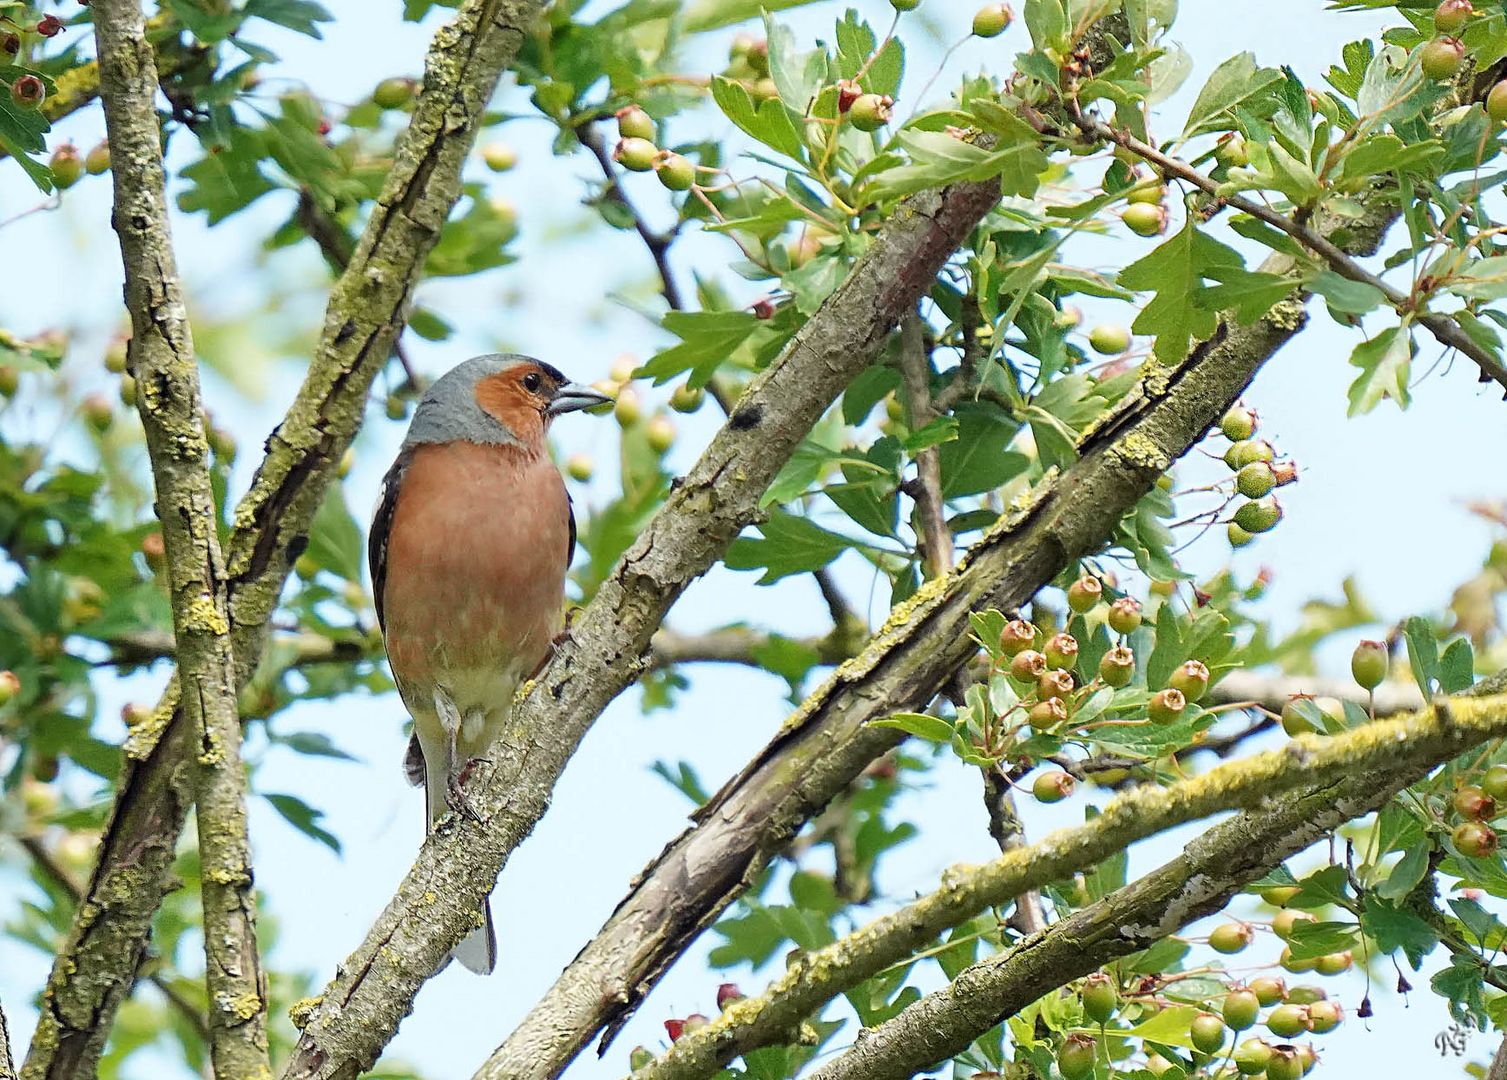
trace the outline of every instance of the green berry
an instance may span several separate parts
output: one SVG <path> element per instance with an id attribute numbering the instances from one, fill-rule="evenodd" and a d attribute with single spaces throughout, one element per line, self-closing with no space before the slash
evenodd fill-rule
<path id="1" fill-rule="evenodd" d="M 1088 336 L 1089 344 L 1096 352 L 1106 355 L 1119 354 L 1128 350 L 1131 344 L 1131 333 L 1122 326 L 1106 324 L 1093 327 Z"/>
<path id="2" fill-rule="evenodd" d="M 1296 695 L 1285 703 L 1281 711 L 1281 724 L 1285 733 L 1291 736 L 1318 732 L 1318 728 L 1306 717 L 1299 710 L 1296 703 L 1303 700 L 1313 700 L 1307 695 Z"/>
<path id="3" fill-rule="evenodd" d="M 1068 719 L 1068 712 L 1065 702 L 1059 698 L 1048 698 L 1033 705 L 1027 715 L 1030 726 L 1037 732 L 1049 732 Z"/>
<path id="4" fill-rule="evenodd" d="M 1232 443 L 1251 439 L 1257 429 L 1257 417 L 1254 411 L 1238 403 L 1229 409 L 1220 421 L 1220 430 Z"/>
<path id="5" fill-rule="evenodd" d="M 672 409 L 681 413 L 693 413 L 699 410 L 705 399 L 705 390 L 700 388 L 692 388 L 687 384 L 682 384 L 676 387 L 670 398 L 669 404 Z"/>
<path id="6" fill-rule="evenodd" d="M 1056 770 L 1038 775 L 1033 782 L 1032 791 L 1036 799 L 1043 803 L 1056 803 L 1071 795 L 1075 787 L 1075 782 L 1072 776 L 1064 771 Z"/>
<path id="7" fill-rule="evenodd" d="M 1216 1054 L 1222 1049 L 1226 1036 L 1226 1026 L 1218 1016 L 1209 1012 L 1200 1012 L 1192 1021 L 1190 1027 L 1190 1038 L 1196 1049 L 1205 1054 Z"/>
<path id="8" fill-rule="evenodd" d="M 657 416 L 650 420 L 646 428 L 646 437 L 649 447 L 657 454 L 664 454 L 673 446 L 676 435 L 674 424 L 667 416 Z"/>
<path id="9" fill-rule="evenodd" d="M 1133 651 L 1123 646 L 1118 646 L 1106 652 L 1101 659 L 1099 667 L 1099 677 L 1108 686 L 1118 688 L 1128 685 L 1134 678 L 1136 662 Z"/>
<path id="10" fill-rule="evenodd" d="M 1229 467 L 1237 472 L 1250 463 L 1259 461 L 1270 463 L 1275 459 L 1275 450 L 1268 441 L 1248 439 L 1236 441 L 1226 452 L 1223 459 Z"/>
<path id="11" fill-rule="evenodd" d="M 1458 789 L 1453 795 L 1453 804 L 1456 811 L 1464 818 L 1487 821 L 1496 816 L 1496 801 L 1479 787 L 1472 785 L 1465 785 Z"/>
<path id="12" fill-rule="evenodd" d="M 1255 994 L 1248 989 L 1234 989 L 1227 994 L 1222 1006 L 1222 1014 L 1225 1024 L 1236 1031 L 1243 1031 L 1253 1026 L 1259 1013 L 1260 1005 Z"/>
<path id="13" fill-rule="evenodd" d="M 590 480 L 594 474 L 594 464 L 590 456 L 582 453 L 570 455 L 566 462 L 565 469 L 568 476 L 575 481 L 584 483 Z"/>
<path id="14" fill-rule="evenodd" d="M 111 163 L 111 152 L 108 142 L 102 140 L 89 150 L 85 156 L 84 161 L 86 172 L 91 175 L 99 175 L 109 170 Z"/>
<path id="15" fill-rule="evenodd" d="M 1097 1043 L 1092 1037 L 1082 1034 L 1074 1034 L 1067 1037 L 1058 1051 L 1057 1060 L 1058 1069 L 1064 1080 L 1085 1080 L 1094 1073 Z"/>
<path id="16" fill-rule="evenodd" d="M 639 421 L 642 415 L 642 406 L 638 393 L 630 387 L 625 387 L 618 393 L 614 407 L 614 416 L 621 427 L 626 428 L 633 426 Z"/>
<path id="17" fill-rule="evenodd" d="M 60 190 L 65 190 L 75 185 L 84 173 L 84 164 L 81 156 L 72 144 L 66 143 L 59 146 L 52 154 L 49 163 L 56 187 Z"/>
<path id="18" fill-rule="evenodd" d="M 1271 924 L 1272 930 L 1277 937 L 1285 941 L 1290 938 L 1294 927 L 1301 922 L 1311 923 L 1316 921 L 1315 916 L 1307 912 L 1295 909 L 1285 908 L 1274 914 Z"/>
<path id="19" fill-rule="evenodd" d="M 117 375 L 122 374 L 126 371 L 129 355 L 129 339 L 122 336 L 114 337 L 107 347 L 104 358 L 104 365 L 107 371 Z"/>
<path id="20" fill-rule="evenodd" d="M 769 47 L 767 39 L 751 39 L 748 44 L 745 55 L 745 59 L 753 71 L 761 77 L 766 77 L 770 74 L 769 59 Z"/>
<path id="21" fill-rule="evenodd" d="M 1115 1015 L 1119 1005 L 1119 994 L 1113 979 L 1105 972 L 1095 972 L 1085 979 L 1082 994 L 1083 1010 L 1086 1017 L 1094 1023 L 1103 1025 Z"/>
<path id="22" fill-rule="evenodd" d="M 46 96 L 45 84 L 36 75 L 25 74 L 16 78 L 11 85 L 11 96 L 15 105 L 24 110 L 34 110 L 39 108 Z"/>
<path id="23" fill-rule="evenodd" d="M 652 142 L 642 138 L 634 137 L 621 139 L 613 152 L 613 158 L 626 169 L 637 172 L 647 172 L 653 169 L 659 152 Z"/>
<path id="24" fill-rule="evenodd" d="M 413 78 L 395 77 L 382 80 L 372 92 L 372 101 L 382 110 L 396 110 L 405 108 L 414 100 L 418 84 Z"/>
<path id="25" fill-rule="evenodd" d="M 1076 666 L 1079 650 L 1078 641 L 1071 635 L 1064 632 L 1055 635 L 1045 643 L 1044 652 L 1049 667 L 1071 670 Z"/>
<path id="26" fill-rule="evenodd" d="M 1161 206 L 1138 202 L 1133 202 L 1122 211 L 1121 218 L 1125 225 L 1134 233 L 1140 236 L 1147 237 L 1159 235 L 1165 231 L 1168 219 L 1166 210 Z"/>
<path id="27" fill-rule="evenodd" d="M 915 10 L 919 5 L 922 0 L 890 0 L 892 6 L 896 11 L 903 12 L 907 12 Z"/>
<path id="28" fill-rule="evenodd" d="M 1217 927 L 1210 933 L 1209 942 L 1211 947 L 1222 954 L 1231 955 L 1243 951 L 1253 940 L 1254 934 L 1250 926 L 1243 923 L 1227 923 Z"/>
<path id="29" fill-rule="evenodd" d="M 1250 981 L 1247 987 L 1256 997 L 1261 1007 L 1268 1007 L 1277 1004 L 1284 1000 L 1287 993 L 1285 983 L 1281 978 L 1273 976 L 1262 976 Z"/>
<path id="30" fill-rule="evenodd" d="M 1264 498 L 1244 503 L 1235 512 L 1233 521 L 1248 533 L 1257 534 L 1269 531 L 1276 526 L 1281 519 L 1283 511 L 1275 497 L 1268 496 Z"/>
<path id="31" fill-rule="evenodd" d="M 1281 1038 L 1292 1038 L 1308 1030 L 1308 1012 L 1306 1006 L 1291 1004 L 1283 1004 L 1272 1009 L 1267 1017 L 1266 1025 L 1271 1032 Z"/>
<path id="32" fill-rule="evenodd" d="M 1304 1070 L 1302 1061 L 1296 1050 L 1285 1046 L 1272 1047 L 1271 1057 L 1266 1066 L 1266 1080 L 1300 1080 Z"/>
<path id="33" fill-rule="evenodd" d="M 891 120 L 893 100 L 885 95 L 867 93 L 857 96 L 847 113 L 851 121 L 860 131 L 871 132 L 876 131 Z"/>
<path id="34" fill-rule="evenodd" d="M 1441 36 L 1430 40 L 1422 45 L 1419 50 L 1420 64 L 1425 75 L 1432 80 L 1441 81 L 1447 80 L 1455 76 L 1462 66 L 1464 58 L 1464 46 L 1458 39 L 1448 36 Z"/>
<path id="35" fill-rule="evenodd" d="M 1225 168 L 1245 167 L 1249 164 L 1248 151 L 1242 134 L 1238 132 L 1231 132 L 1221 138 L 1216 145 L 1215 152 L 1216 161 Z"/>
<path id="36" fill-rule="evenodd" d="M 1351 659 L 1351 668 L 1354 679 L 1362 688 L 1371 691 L 1381 684 L 1388 674 L 1389 662 L 1387 648 L 1384 642 L 1370 640 L 1361 640 L 1354 649 Z"/>
<path id="37" fill-rule="evenodd" d="M 696 178 L 696 167 L 689 159 L 677 153 L 667 151 L 660 154 L 654 167 L 658 178 L 665 187 L 672 191 L 687 191 L 694 185 Z"/>
<path id="38" fill-rule="evenodd" d="M 135 408 L 137 400 L 137 383 L 133 376 L 126 374 L 121 377 L 119 391 L 120 400 L 128 407 Z"/>
<path id="39" fill-rule="evenodd" d="M 980 8 L 973 17 L 972 31 L 975 36 L 986 39 L 996 37 L 1003 33 L 1013 20 L 1013 12 L 1006 3 L 992 3 Z"/>
<path id="40" fill-rule="evenodd" d="M 493 172 L 501 173 L 510 170 L 517 165 L 517 153 L 511 145 L 501 142 L 492 142 L 483 147 L 480 152 L 483 162 Z"/>
<path id="41" fill-rule="evenodd" d="M 654 1053 L 643 1046 L 639 1046 L 631 1050 L 629 1060 L 630 1070 L 636 1071 L 652 1064 L 655 1059 Z"/>
<path id="42" fill-rule="evenodd" d="M 1314 970 L 1317 960 L 1310 958 L 1297 958 L 1288 947 L 1284 947 L 1279 959 L 1279 964 L 1286 970 L 1293 973 L 1304 973 Z"/>
<path id="43" fill-rule="evenodd" d="M 1141 605 L 1132 597 L 1122 597 L 1111 603 L 1107 619 L 1110 628 L 1118 634 L 1127 635 L 1138 629 L 1142 622 Z"/>
<path id="44" fill-rule="evenodd" d="M 1081 614 L 1092 610 L 1102 598 L 1102 583 L 1096 578 L 1085 575 L 1076 580 L 1066 591 L 1068 605 L 1071 610 Z"/>
<path id="45" fill-rule="evenodd" d="M 1442 34 L 1455 34 L 1463 27 L 1473 14 L 1471 0 L 1443 0 L 1435 10 L 1433 22 L 1436 30 Z"/>
<path id="46" fill-rule="evenodd" d="M 1183 694 L 1176 689 L 1171 687 L 1160 690 L 1152 696 L 1148 704 L 1148 716 L 1152 722 L 1161 725 L 1171 724 L 1179 720 L 1184 714 L 1187 702 Z"/>
<path id="47" fill-rule="evenodd" d="M 1047 667 L 1046 657 L 1041 653 L 1032 649 L 1025 649 L 1016 654 L 1012 661 L 1010 671 L 1012 676 L 1018 680 L 1034 682 L 1046 671 Z"/>
<path id="48" fill-rule="evenodd" d="M 1484 791 L 1495 799 L 1502 800 L 1507 799 L 1507 765 L 1497 764 L 1487 769 L 1481 781 L 1481 786 Z"/>
<path id="49" fill-rule="evenodd" d="M 616 118 L 620 138 L 625 139 L 634 138 L 652 142 L 658 136 L 654 122 L 647 112 L 637 105 L 630 104 L 617 111 Z"/>
<path id="50" fill-rule="evenodd" d="M 999 642 L 1001 651 L 1006 655 L 1013 657 L 1030 648 L 1034 644 L 1036 630 L 1031 624 L 1019 619 L 1009 621 L 1001 630 Z"/>
<path id="51" fill-rule="evenodd" d="M 114 410 L 109 400 L 102 394 L 90 394 L 83 399 L 80 407 L 82 416 L 86 424 L 98 434 L 103 434 L 112 426 L 114 419 Z"/>
<path id="52" fill-rule="evenodd" d="M 1232 521 L 1226 526 L 1227 539 L 1232 548 L 1238 548 L 1246 546 L 1254 540 L 1254 536 Z"/>
<path id="53" fill-rule="evenodd" d="M 1196 660 L 1189 660 L 1177 668 L 1169 678 L 1168 685 L 1177 690 L 1189 701 L 1198 701 L 1207 690 L 1210 680 L 1210 674 L 1206 665 Z"/>
<path id="54" fill-rule="evenodd" d="M 19 677 L 12 671 L 7 669 L 0 672 L 0 708 L 9 703 L 21 691 L 21 683 Z"/>
<path id="55" fill-rule="evenodd" d="M 1320 975 L 1331 976 L 1342 974 L 1353 966 L 1353 954 L 1347 950 L 1341 952 L 1320 956 L 1315 962 L 1315 969 Z"/>
<path id="56" fill-rule="evenodd" d="M 1261 461 L 1254 461 L 1240 469 L 1236 477 L 1236 486 L 1240 494 L 1251 499 L 1259 499 L 1267 495 L 1277 486 L 1275 473 L 1271 465 Z"/>
<path id="57" fill-rule="evenodd" d="M 1285 999 L 1286 1003 L 1301 1005 L 1310 1005 L 1327 999 L 1327 992 L 1319 986 L 1305 984 L 1296 986 L 1287 992 Z"/>
<path id="58" fill-rule="evenodd" d="M 1071 695 L 1075 687 L 1073 676 L 1066 670 L 1053 668 L 1044 672 L 1037 678 L 1037 694 L 1041 699 L 1056 698 L 1066 698 Z"/>
<path id="59" fill-rule="evenodd" d="M 1507 79 L 1495 84 L 1487 95 L 1485 106 L 1487 112 L 1491 119 L 1499 123 L 1507 121 Z"/>
<path id="60" fill-rule="evenodd" d="M 1234 1051 L 1233 1059 L 1237 1069 L 1242 1075 L 1254 1076 L 1264 1072 L 1272 1057 L 1273 1051 L 1271 1046 L 1260 1038 L 1252 1038 L 1243 1041 Z"/>
<path id="61" fill-rule="evenodd" d="M 1498 837 L 1492 828 L 1478 821 L 1466 821 L 1456 826 L 1452 832 L 1452 841 L 1461 854 L 1473 858 L 1484 858 L 1494 853 L 1498 845 Z"/>
<path id="62" fill-rule="evenodd" d="M 1336 1029 L 1343 1020 L 1343 1012 L 1340 1006 L 1333 1002 L 1325 1000 L 1316 1002 L 1308 1006 L 1308 1027 L 1314 1034 L 1324 1034 Z"/>
<path id="63" fill-rule="evenodd" d="M 1126 193 L 1126 200 L 1132 204 L 1146 204 L 1159 206 L 1164 202 L 1166 195 L 1166 186 L 1159 182 L 1139 184 Z"/>

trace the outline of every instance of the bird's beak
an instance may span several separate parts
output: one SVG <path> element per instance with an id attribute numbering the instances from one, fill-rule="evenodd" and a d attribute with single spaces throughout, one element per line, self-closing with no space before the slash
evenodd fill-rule
<path id="1" fill-rule="evenodd" d="M 561 386 L 552 397 L 544 412 L 551 416 L 557 416 L 562 414 L 591 408 L 610 403 L 613 399 L 607 395 L 585 385 L 570 382 Z"/>

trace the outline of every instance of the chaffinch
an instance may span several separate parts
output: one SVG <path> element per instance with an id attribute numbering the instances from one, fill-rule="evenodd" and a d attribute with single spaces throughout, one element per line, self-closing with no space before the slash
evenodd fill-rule
<path id="1" fill-rule="evenodd" d="M 610 401 L 604 394 L 571 382 L 553 366 L 519 355 L 486 355 L 467 360 L 437 380 L 422 397 L 396 459 L 384 480 L 367 547 L 376 609 L 395 683 L 415 725 L 404 764 L 410 782 L 425 786 L 429 829 L 450 810 L 475 817 L 462 789 L 468 767 L 502 734 L 518 684 L 542 667 L 564 625 L 564 579 L 575 545 L 575 522 L 564 482 L 549 456 L 545 436 L 554 417 Z M 488 973 L 495 967 L 496 941 L 489 909 L 484 904 L 484 925 L 459 944 L 452 954 L 473 972 Z"/>

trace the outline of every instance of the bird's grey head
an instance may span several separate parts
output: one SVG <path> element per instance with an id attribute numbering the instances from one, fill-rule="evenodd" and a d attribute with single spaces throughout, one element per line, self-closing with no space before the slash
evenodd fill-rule
<path id="1" fill-rule="evenodd" d="M 402 448 L 429 443 L 467 442 L 496 445 L 519 445 L 533 431 L 542 432 L 550 419 L 561 413 L 590 407 L 611 400 L 594 390 L 572 383 L 556 367 L 519 354 L 489 354 L 468 359 L 443 375 L 430 386 L 420 400 Z"/>

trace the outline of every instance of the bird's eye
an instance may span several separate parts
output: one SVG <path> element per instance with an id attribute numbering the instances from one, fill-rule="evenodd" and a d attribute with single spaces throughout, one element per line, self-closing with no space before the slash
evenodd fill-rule
<path id="1" fill-rule="evenodd" d="M 542 383 L 542 378 L 540 374 L 536 372 L 531 372 L 524 376 L 522 382 L 525 389 L 531 393 L 537 393 L 541 389 Z"/>

